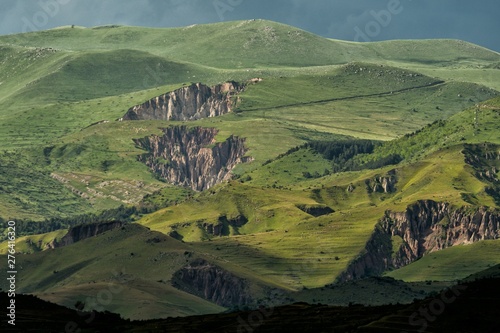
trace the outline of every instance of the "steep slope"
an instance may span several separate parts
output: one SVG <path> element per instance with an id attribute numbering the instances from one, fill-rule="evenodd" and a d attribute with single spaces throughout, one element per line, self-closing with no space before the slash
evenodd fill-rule
<path id="1" fill-rule="evenodd" d="M 136 145 L 148 151 L 148 153 L 143 155 L 138 158 L 147 165 L 159 176 L 176 185 L 187 186 L 197 191 L 203 191 L 223 181 L 231 178 L 231 172 L 237 164 L 251 161 L 252 157 L 246 157 L 245 139 L 232 136 L 222 142 L 216 143 L 217 130 L 213 128 L 205 128 L 197 127 L 192 129 L 182 126 L 165 128 L 163 137 L 155 136 L 134 140 Z"/>
<path id="2" fill-rule="evenodd" d="M 226 307 L 238 307 L 247 305 L 253 303 L 249 283 L 218 266 L 201 259 L 192 262 L 178 271 L 173 276 L 173 285 L 177 288 L 193 294 L 210 301 L 218 305 Z"/>
<path id="3" fill-rule="evenodd" d="M 194 72 L 202 79 L 213 75 L 210 70 L 193 64 L 189 64 L 154 55 L 145 51 L 122 49 L 121 50 L 85 52 L 81 52 L 68 56 L 58 69 L 40 77 L 25 88 L 18 92 L 17 97 L 30 98 L 43 97 L 37 102 L 71 102 L 120 95 L 167 85 L 189 82 L 190 77 L 189 73 Z"/>
<path id="4" fill-rule="evenodd" d="M 245 269 L 235 269 L 235 266 L 222 259 L 208 254 L 192 246 L 160 233 L 155 232 L 136 224 L 121 224 L 115 222 L 101 224 L 83 225 L 72 228 L 56 248 L 28 255 L 17 254 L 16 258 L 22 264 L 18 266 L 17 292 L 34 294 L 44 299 L 73 308 L 77 302 L 82 305 L 81 311 L 106 310 L 119 313 L 126 318 L 143 319 L 182 316 L 222 312 L 227 308 L 242 306 L 257 306 L 256 301 L 274 292 L 281 294 L 285 292 L 279 285 L 272 281 L 264 279 Z M 130 297 L 135 297 L 136 303 L 130 303 Z M 7 285 L 2 282 L 0 286 L 4 291 Z"/>
<path id="5" fill-rule="evenodd" d="M 417 162 L 354 173 L 335 174 L 315 179 L 307 179 L 287 187 L 252 185 L 250 181 L 234 181 L 216 186 L 183 203 L 164 209 L 145 217 L 140 223 L 172 237 L 151 232 L 151 237 L 143 235 L 140 226 L 129 226 L 142 237 L 140 241 L 116 238 L 121 229 L 79 242 L 73 245 L 23 258 L 28 271 L 40 270 L 44 274 L 26 274 L 31 277 L 20 284 L 23 291 L 36 291 L 48 299 L 76 299 L 82 294 L 87 295 L 87 281 L 106 281 L 106 277 L 99 274 L 99 267 L 109 265 L 109 260 L 127 266 L 137 264 L 133 271 L 135 276 L 140 276 L 142 268 L 139 263 L 154 265 L 157 252 L 164 242 L 196 255 L 172 255 L 171 259 L 180 259 L 166 271 L 159 267 L 149 270 L 151 279 L 144 285 L 144 281 L 131 282 L 130 293 L 134 295 L 157 286 L 154 282 L 176 274 L 181 290 L 216 301 L 218 294 L 210 287 L 219 286 L 226 300 L 235 300 L 236 295 L 222 291 L 232 289 L 222 282 L 225 276 L 229 282 L 235 276 L 257 284 L 285 290 L 297 290 L 330 284 L 357 259 L 373 237 L 374 228 L 384 215 L 385 239 L 373 242 L 375 247 L 386 246 L 387 260 L 392 260 L 393 244 L 396 254 L 396 264 L 404 263 L 405 258 L 416 258 L 423 254 L 422 248 L 440 248 L 471 239 L 470 231 L 477 227 L 479 238 L 494 236 L 495 211 L 478 208 L 451 209 L 468 205 L 471 198 L 483 205 L 495 206 L 494 198 L 485 192 L 485 187 L 495 184 L 491 172 L 497 160 L 497 146 L 464 144 L 438 150 Z M 72 256 L 88 248 L 95 248 L 99 243 L 99 253 L 107 253 L 104 259 L 98 263 L 77 262 L 70 266 L 63 264 L 75 261 Z M 268 288 L 246 289 L 239 279 L 234 279 L 234 286 L 255 298 L 254 294 L 268 295 Z M 130 316 L 131 310 L 118 295 L 113 307 Z M 331 208 L 317 217 L 309 213 L 307 207 Z M 419 200 L 424 200 L 430 204 L 415 205 L 417 213 L 400 214 Z M 161 292 L 169 293 L 173 288 L 169 281 Z M 449 223 L 444 223 L 442 217 L 447 208 Z M 147 311 L 158 314 L 163 311 L 153 307 Z M 404 227 L 409 222 L 423 229 Z M 192 261 L 200 257 L 211 264 Z M 286 294 L 275 298 L 281 301 L 287 298 Z M 144 318 L 144 311 L 132 315 Z M 36 266 L 32 260 L 48 264 Z M 58 260 L 40 260 L 49 256 Z M 187 292 L 181 299 L 193 297 Z M 489 110 L 492 118 L 496 114 L 493 109 Z M 372 191 L 378 183 L 381 190 Z M 449 125 L 444 121 L 439 130 Z M 383 190 L 383 183 L 392 184 Z M 476 212 L 480 219 L 471 218 Z M 446 238 L 440 238 L 444 229 Z M 184 244 L 172 238 L 183 239 Z M 377 269 L 379 265 L 373 265 L 370 269 Z M 110 247 L 110 239 L 116 240 Z M 171 127 L 173 133 L 177 127 Z M 488 105 L 495 105 L 493 100 Z"/>
<path id="6" fill-rule="evenodd" d="M 492 166 L 484 167 L 470 165 L 470 155 L 492 157 L 483 161 L 498 161 L 490 152 L 496 150 L 495 146 L 475 145 L 473 149 L 466 144 L 439 150 L 418 162 L 353 173 L 336 174 L 313 179 L 304 179 L 294 185 L 264 186 L 249 180 L 218 187 L 195 200 L 159 211 L 144 218 L 141 223 L 156 230 L 167 233 L 173 231 L 182 236 L 184 241 L 193 242 L 208 252 L 218 255 L 267 276 L 281 276 L 290 285 L 311 287 L 329 283 L 347 269 L 341 280 L 372 274 L 379 274 L 386 270 L 406 265 L 429 252 L 460 244 L 498 238 L 498 211 L 480 206 L 495 207 L 495 199 L 485 190 L 496 182 L 483 176 L 491 173 Z M 329 213 L 316 217 L 308 215 L 304 207 L 329 207 Z M 223 222 L 222 216 L 234 218 L 244 215 L 246 223 L 236 228 Z M 271 267 L 267 266 L 269 259 L 275 264 Z M 225 232 L 209 232 L 217 229 Z"/>
<path id="7" fill-rule="evenodd" d="M 146 229 L 137 225 L 129 224 L 117 229 L 108 231 L 67 246 L 30 255 L 17 255 L 20 264 L 16 291 L 20 293 L 33 293 L 45 299 L 71 307 L 78 301 L 82 302 L 87 310 L 100 310 L 105 309 L 119 313 L 126 317 L 143 319 L 167 316 L 189 315 L 221 312 L 223 308 L 176 289 L 169 282 L 173 273 L 196 256 L 189 247 L 167 236 Z M 133 297 L 138 301 L 134 306 L 130 306 L 129 297 Z M 101 298 L 104 293 L 112 298 L 105 300 Z M 145 271 L 149 271 L 148 276 L 142 275 Z M 5 291 L 5 284 L 0 285 Z"/>
<path id="8" fill-rule="evenodd" d="M 236 82 L 229 82 L 210 87 L 200 83 L 194 84 L 157 97 L 140 105 L 135 106 L 129 109 L 121 120 L 159 120 L 176 121 L 195 120 L 204 118 L 220 116 L 231 112 L 235 103 L 234 97 L 243 90 L 244 86 Z"/>
<path id="9" fill-rule="evenodd" d="M 402 268 L 387 272 L 383 275 L 408 282 L 427 281 L 453 281 L 464 278 L 470 275 L 500 264 L 500 259 L 497 254 L 500 250 L 500 240 L 496 240 L 482 241 L 472 244 L 451 247 L 431 254 L 425 255 L 420 259 Z"/>
<path id="10" fill-rule="evenodd" d="M 248 87 L 241 95 L 241 106 L 259 103 L 263 106 L 262 110 L 241 109 L 220 119 L 201 119 L 199 125 L 218 128 L 221 133 L 246 138 L 246 145 L 250 150 L 247 154 L 262 163 L 309 139 L 332 139 L 331 133 L 340 133 L 372 138 L 387 139 L 407 132 L 418 125 L 452 112 L 465 102 L 467 106 L 475 103 L 467 100 L 490 96 L 489 91 L 482 95 L 480 86 L 471 90 L 470 94 L 461 89 L 463 98 L 457 97 L 457 89 L 448 89 L 448 85 L 441 86 L 443 93 L 436 94 L 435 99 L 426 99 L 430 102 L 418 112 L 412 112 L 405 99 L 410 98 L 417 100 L 425 95 L 427 91 L 408 95 L 404 93 L 391 95 L 386 90 L 413 86 L 433 82 L 431 78 L 414 76 L 415 74 L 391 68 L 383 68 L 382 71 L 393 72 L 406 81 L 390 80 L 389 74 L 383 76 L 385 86 L 378 87 L 381 81 L 373 74 L 348 71 L 332 72 L 331 76 L 324 75 L 319 77 L 313 75 L 294 79 L 269 79 Z M 133 99 L 115 98 L 84 103 L 76 109 L 70 106 L 70 112 L 75 115 L 74 121 L 102 120 L 94 125 L 68 136 L 45 148 L 46 156 L 39 153 L 35 159 L 42 158 L 50 162 L 48 173 L 53 173 L 69 181 L 69 185 L 91 198 L 96 198 L 94 190 L 110 198 L 112 193 L 106 193 L 100 185 L 109 182 L 115 183 L 125 181 L 132 184 L 138 181 L 149 184 L 153 182 L 156 189 L 165 186 L 149 178 L 147 171 L 136 162 L 137 151 L 133 145 L 133 140 L 141 137 L 145 131 L 159 135 L 158 127 L 166 127 L 171 124 L 159 125 L 158 121 L 130 123 L 114 121 L 133 105 Z M 363 85 L 367 82 L 375 82 L 375 88 L 367 88 L 367 93 L 387 93 L 387 97 L 378 97 L 314 104 L 314 100 L 318 101 L 337 96 L 356 97 L 351 95 L 355 84 Z M 302 98 L 313 103 L 297 107 L 273 108 L 272 101 L 286 105 L 298 101 Z M 37 131 L 32 135 L 22 137 L 34 144 L 47 137 L 47 131 Z M 89 112 L 94 109 L 102 110 L 108 107 L 112 110 L 116 107 L 122 108 L 118 115 Z M 127 186 L 123 192 L 151 193 L 147 187 Z M 126 195 L 120 200 L 112 199 L 116 204 L 139 202 L 136 196 Z M 242 170 L 255 168 L 257 163 L 237 166 L 236 171 L 240 175 Z M 437 102 L 450 106 L 444 111 L 435 112 Z M 278 137 L 283 139 L 283 145 L 268 145 Z M 89 178 L 93 180 L 85 188 L 80 180 Z M 357 68 L 379 69 L 377 67 L 357 64 Z M 16 122 L 9 126 L 22 127 L 31 132 L 31 127 L 24 127 Z M 380 102 L 381 98 L 388 99 L 383 103 L 373 107 L 375 101 Z M 158 90 L 146 92 L 154 96 L 158 96 Z M 366 124 L 366 130 L 360 131 L 359 124 Z M 381 119 L 375 119 L 372 114 L 375 110 Z M 62 123 L 61 130 L 67 130 L 67 123 Z M 411 113 L 413 121 L 409 123 L 407 113 Z M 351 82 L 347 88 L 343 87 L 342 82 Z M 49 112 L 44 110 L 43 115 L 52 115 L 54 111 Z M 264 93 L 271 92 L 274 100 Z M 325 166 L 317 171 L 324 174 Z M 292 87 L 303 87 L 302 92 Z M 133 97 L 143 99 L 144 94 Z M 16 139 L 12 142 L 18 144 L 22 141 Z M 259 102 L 258 96 L 266 99 Z M 17 122 L 23 121 L 19 116 Z M 354 122 L 353 113 L 357 116 Z M 51 130 L 58 128 L 54 125 Z"/>
<path id="11" fill-rule="evenodd" d="M 443 148 L 466 142 L 473 143 L 481 143 L 489 142 L 495 144 L 500 144 L 500 138 L 497 132 L 497 122 L 500 115 L 500 98 L 493 99 L 477 103 L 473 107 L 467 109 L 452 116 L 445 121 L 437 121 L 424 127 L 399 139 L 387 142 L 375 149 L 374 153 L 369 156 L 358 156 L 357 158 L 362 161 L 369 161 L 374 159 L 388 156 L 394 154 L 398 154 L 408 160 L 414 161 L 435 151 Z"/>
<path id="12" fill-rule="evenodd" d="M 455 209 L 444 203 L 438 203 L 431 201 L 421 201 L 407 208 L 406 212 L 386 212 L 386 216 L 381 219 L 365 248 L 364 253 L 350 264 L 346 271 L 341 274 L 336 280 L 341 282 L 354 279 L 359 279 L 367 276 L 380 274 L 386 270 L 395 269 L 405 266 L 419 259 L 424 255 L 450 247 L 458 245 L 471 244 L 479 241 L 500 239 L 500 211 L 496 210 L 490 211 L 486 208 L 482 207 L 476 210 L 469 208 Z"/>
<path id="13" fill-rule="evenodd" d="M 143 196 L 165 186 L 154 179 L 135 160 L 136 154 L 132 140 L 139 138 L 146 132 L 158 134 L 156 122 L 127 125 L 113 123 L 130 108 L 158 96 L 165 91 L 173 92 L 194 79 L 209 85 L 235 79 L 242 82 L 253 77 L 265 76 L 264 80 L 243 92 L 236 114 L 226 114 L 223 120 L 204 120 L 199 126 L 216 127 L 223 133 L 245 138 L 252 157 L 258 162 L 264 162 L 307 140 L 329 138 L 338 134 L 383 140 L 403 135 L 434 120 L 448 117 L 458 110 L 494 96 L 495 92 L 469 83 L 443 83 L 414 71 L 363 63 L 357 63 L 340 67 L 334 66 L 306 68 L 257 68 L 245 70 L 215 70 L 202 65 L 189 63 L 158 53 L 161 44 L 140 44 L 149 41 L 185 33 L 190 29 L 173 30 L 105 27 L 101 29 L 64 29 L 19 36 L 6 36 L 6 41 L 24 43 L 22 48 L 10 45 L 3 48 L 2 96 L 6 98 L 1 106 L 0 137 L 8 149 L 32 147 L 22 152 L 34 160 L 48 161 L 42 168 L 43 177 L 28 177 L 25 171 L 11 178 L 10 173 L 0 175 L 8 185 L 13 178 L 42 187 L 50 174 L 65 183 L 69 191 L 62 190 L 57 197 L 51 192 L 49 201 L 60 201 L 62 196 L 74 204 L 60 214 L 52 204 L 41 202 L 27 191 L 21 195 L 17 192 L 2 211 L 18 212 L 18 216 L 43 219 L 43 209 L 22 207 L 24 201 L 36 202 L 35 207 L 43 207 L 50 216 L 63 215 L 76 207 L 83 212 L 117 207 L 121 204 L 137 204 Z M 234 27 L 232 34 L 247 33 L 253 23 L 259 26 L 271 25 L 281 32 L 293 31 L 291 27 L 257 21 L 239 26 L 235 22 L 221 24 Z M 80 38 L 95 38 L 100 50 L 77 51 L 84 43 L 76 42 Z M 60 43 L 59 47 L 23 47 L 36 39 L 40 43 Z M 235 167 L 235 174 L 254 168 L 255 163 Z M 109 181 L 121 195 L 103 189 Z M 130 38 L 131 34 L 139 38 L 135 50 Z M 482 62 L 483 55 L 471 53 L 464 58 L 475 56 Z M 19 162 L 9 170 L 23 169 Z M 315 41 L 322 44 L 325 40 L 313 35 Z M 91 180 L 87 186 L 81 186 L 89 176 Z M 5 213 L 4 218 L 17 216 Z M 213 109 L 202 111 L 211 115 Z M 280 61 L 279 57 L 273 56 L 273 61 Z M 223 101 L 216 101 L 222 106 L 227 104 Z M 422 93 L 430 97 L 422 100 Z M 366 56 L 364 61 L 373 59 Z"/>
<path id="14" fill-rule="evenodd" d="M 110 230 L 121 228 L 125 223 L 117 221 L 113 221 L 111 222 L 88 224 L 71 227 L 68 231 L 59 241 L 55 241 L 52 245 L 53 249 L 54 248 L 70 245 L 88 238 L 96 236 Z"/>

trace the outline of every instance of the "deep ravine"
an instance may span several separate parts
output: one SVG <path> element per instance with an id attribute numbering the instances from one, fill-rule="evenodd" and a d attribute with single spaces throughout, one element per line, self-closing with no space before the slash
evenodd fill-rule
<path id="1" fill-rule="evenodd" d="M 175 185 L 190 187 L 196 191 L 202 191 L 231 178 L 234 167 L 239 164 L 251 161 L 251 157 L 245 156 L 247 150 L 244 139 L 232 135 L 222 142 L 216 142 L 217 129 L 197 127 L 191 128 L 184 126 L 174 126 L 163 129 L 164 134 L 160 136 L 155 135 L 134 140 L 137 146 L 148 152 L 139 156 L 139 160 L 146 164 L 157 176 Z"/>
<path id="2" fill-rule="evenodd" d="M 358 258 L 351 262 L 345 271 L 337 278 L 337 282 L 342 282 L 374 275 L 378 275 L 389 269 L 396 269 L 407 265 L 420 258 L 425 254 L 440 250 L 457 245 L 474 243 L 483 240 L 500 239 L 500 211 L 495 209 L 489 209 L 485 207 L 471 208 L 455 208 L 447 203 L 436 202 L 431 200 L 422 200 L 411 205 L 403 212 L 397 212 L 387 211 L 375 228 L 374 232 L 366 244 L 364 251 Z M 395 238 L 399 239 L 399 246 L 392 246 Z"/>

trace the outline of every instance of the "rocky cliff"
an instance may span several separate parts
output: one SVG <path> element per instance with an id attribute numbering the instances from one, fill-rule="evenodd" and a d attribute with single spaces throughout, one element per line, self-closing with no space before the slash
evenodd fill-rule
<path id="1" fill-rule="evenodd" d="M 500 205 L 500 181 L 498 177 L 500 170 L 500 146 L 488 143 L 474 144 L 468 144 L 464 145 L 464 150 L 462 151 L 465 157 L 465 162 L 473 167 L 475 176 L 480 180 L 488 184 L 484 191 L 493 198 L 498 205 Z"/>
<path id="2" fill-rule="evenodd" d="M 231 232 L 235 234 L 239 234 L 239 228 L 245 225 L 249 221 L 245 216 L 241 215 L 231 218 L 225 215 L 221 215 L 215 223 L 213 222 L 197 221 L 198 227 L 205 231 L 208 235 L 217 236 L 227 236 L 231 234 Z"/>
<path id="3" fill-rule="evenodd" d="M 495 186 L 499 186 L 498 174 L 500 167 L 500 146 L 488 143 L 486 143 L 473 145 L 469 144 L 464 145 L 464 149 L 462 152 L 465 157 L 465 162 L 473 167 L 475 171 L 475 176 L 480 180 L 490 183 Z"/>
<path id="4" fill-rule="evenodd" d="M 186 121 L 218 116 L 231 112 L 236 102 L 234 97 L 243 90 L 244 85 L 234 82 L 228 82 L 211 87 L 200 83 L 196 83 L 159 96 L 139 105 L 130 108 L 121 120 L 167 120 Z"/>
<path id="5" fill-rule="evenodd" d="M 100 234 L 110 230 L 116 229 L 121 227 L 126 223 L 117 221 L 112 221 L 114 222 L 94 223 L 84 224 L 72 227 L 69 229 L 67 234 L 61 238 L 61 240 L 52 244 L 51 247 L 54 248 L 66 246 L 80 241 Z"/>
<path id="6" fill-rule="evenodd" d="M 319 204 L 315 205 L 297 204 L 296 207 L 306 213 L 311 215 L 315 217 L 319 217 L 325 215 L 331 214 L 331 213 L 335 212 L 333 209 L 325 205 Z"/>
<path id="7" fill-rule="evenodd" d="M 397 177 L 396 173 L 398 172 L 394 169 L 388 172 L 386 176 L 377 176 L 372 179 L 366 179 L 365 183 L 368 193 L 394 193 L 396 189 Z"/>
<path id="8" fill-rule="evenodd" d="M 134 140 L 137 146 L 149 152 L 139 156 L 139 160 L 149 166 L 158 176 L 175 185 L 186 186 L 198 191 L 202 191 L 231 178 L 231 172 L 237 164 L 246 162 L 252 159 L 244 156 L 247 151 L 244 144 L 245 140 L 232 135 L 223 142 L 216 143 L 215 137 L 219 130 L 212 128 L 188 128 L 184 126 L 177 126 L 164 129 L 164 136 L 154 136 Z"/>
<path id="9" fill-rule="evenodd" d="M 426 254 L 456 245 L 468 244 L 483 240 L 500 238 L 500 210 L 490 210 L 484 207 L 474 209 L 468 208 L 453 208 L 448 204 L 427 200 L 418 202 L 410 206 L 403 212 L 395 212 L 387 211 L 384 217 L 378 223 L 362 254 L 350 264 L 337 280 L 340 282 L 379 274 L 388 269 L 399 268 L 411 263 Z"/>
<path id="10" fill-rule="evenodd" d="M 198 296 L 224 307 L 231 307 L 245 305 L 252 303 L 252 299 L 250 295 L 249 285 L 245 280 L 234 275 L 225 270 L 202 259 L 197 259 L 175 273 L 173 277 L 173 285 L 179 289 Z"/>

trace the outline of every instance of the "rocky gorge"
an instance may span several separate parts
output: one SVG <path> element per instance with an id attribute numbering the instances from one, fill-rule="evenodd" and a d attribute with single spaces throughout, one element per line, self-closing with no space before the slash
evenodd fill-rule
<path id="1" fill-rule="evenodd" d="M 222 142 L 217 142 L 216 137 L 218 130 L 214 128 L 205 128 L 199 127 L 189 128 L 185 126 L 174 126 L 163 129 L 163 136 L 156 135 L 134 140 L 138 147 L 148 152 L 139 156 L 139 160 L 146 164 L 157 176 L 175 185 L 190 187 L 196 191 L 202 191 L 231 178 L 231 172 L 237 164 L 252 161 L 251 157 L 245 156 L 247 150 L 244 139 L 232 135 Z"/>
<path id="2" fill-rule="evenodd" d="M 387 211 L 376 226 L 374 232 L 368 241 L 361 255 L 350 263 L 345 271 L 337 278 L 337 282 L 342 282 L 380 274 L 387 270 L 400 268 L 413 262 L 426 254 L 453 246 L 473 243 L 483 240 L 500 239 L 500 211 L 496 209 L 489 209 L 485 207 L 472 208 L 468 207 L 454 208 L 450 204 L 428 200 L 422 200 L 411 205 L 403 212 L 397 212 Z"/>

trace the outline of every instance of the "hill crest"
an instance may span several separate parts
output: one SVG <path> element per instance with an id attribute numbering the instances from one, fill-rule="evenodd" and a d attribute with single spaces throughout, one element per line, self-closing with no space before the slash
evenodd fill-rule
<path id="1" fill-rule="evenodd" d="M 111 25 L 88 28 L 79 28 L 63 27 L 56 29 L 13 35 L 0 36 L 0 44 L 11 44 L 36 47 L 53 47 L 57 49 L 72 51 L 83 50 L 129 49 L 146 50 L 156 55 L 168 56 L 175 60 L 191 62 L 217 68 L 247 68 L 273 66 L 316 66 L 342 64 L 354 61 L 365 61 L 380 62 L 395 61 L 429 63 L 459 61 L 471 59 L 489 62 L 500 61 L 500 54 L 476 45 L 464 41 L 443 39 L 429 40 L 398 40 L 378 42 L 362 43 L 329 39 L 285 24 L 264 20 L 246 20 L 214 23 L 174 28 L 149 28 Z"/>

